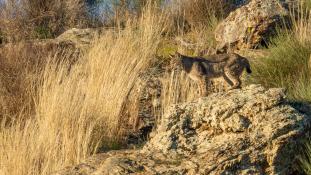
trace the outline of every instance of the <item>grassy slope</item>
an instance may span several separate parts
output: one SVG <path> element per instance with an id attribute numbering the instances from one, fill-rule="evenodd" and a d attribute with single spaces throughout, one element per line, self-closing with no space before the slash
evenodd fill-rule
<path id="1" fill-rule="evenodd" d="M 154 8 L 149 7 L 145 11 L 143 16 L 136 21 L 131 21 L 124 30 L 117 32 L 108 32 L 95 42 L 90 51 L 80 58 L 81 62 L 69 68 L 65 60 L 58 65 L 52 61 L 47 65 L 43 73 L 41 82 L 38 87 L 38 91 L 32 93 L 35 102 L 34 111 L 27 116 L 23 116 L 8 126 L 5 119 L 1 121 L 0 134 L 0 174 L 20 175 L 25 174 L 48 174 L 67 165 L 75 164 L 94 153 L 100 148 L 114 146 L 111 144 L 122 140 L 119 129 L 120 113 L 129 91 L 138 77 L 138 73 L 149 64 L 155 54 L 159 44 L 163 27 L 162 18 L 159 14 L 155 15 Z"/>

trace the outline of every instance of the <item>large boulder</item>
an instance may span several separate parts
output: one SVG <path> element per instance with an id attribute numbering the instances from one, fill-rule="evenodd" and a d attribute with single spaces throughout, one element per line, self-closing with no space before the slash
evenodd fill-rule
<path id="1" fill-rule="evenodd" d="M 299 112 L 286 103 L 284 90 L 276 88 L 272 89 L 266 89 L 259 85 L 251 85 L 241 89 L 231 90 L 227 92 L 215 93 L 208 96 L 189 103 L 179 104 L 171 106 L 166 112 L 149 142 L 140 150 L 129 150 L 113 151 L 106 153 L 99 154 L 74 167 L 69 167 L 54 174 L 59 175 L 72 175 L 76 174 L 83 175 L 90 174 L 95 175 L 118 174 L 187 174 L 191 175 L 198 174 L 271 174 L 287 175 L 294 172 L 293 165 L 295 161 L 295 157 L 299 143 L 307 133 L 310 123 L 309 117 Z"/>
<path id="2" fill-rule="evenodd" d="M 288 11 L 284 8 L 284 4 L 278 0 L 251 0 L 250 2 L 243 6 L 230 13 L 228 17 L 216 27 L 215 33 L 215 37 L 218 44 L 217 49 L 227 49 L 229 48 L 234 49 L 255 48 L 259 46 L 262 42 L 266 42 L 269 38 L 269 37 L 275 33 L 275 29 L 277 24 L 281 24 L 284 20 L 288 14 Z"/>

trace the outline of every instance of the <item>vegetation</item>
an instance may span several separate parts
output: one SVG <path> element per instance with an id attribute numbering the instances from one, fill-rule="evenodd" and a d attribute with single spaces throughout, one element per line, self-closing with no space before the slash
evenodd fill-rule
<path id="1" fill-rule="evenodd" d="M 194 46 L 187 53 L 194 55 L 215 45 L 213 33 L 216 25 L 233 9 L 231 2 L 222 0 L 174 1 L 180 9 L 175 10 L 173 6 L 166 5 L 164 9 L 160 4 L 165 2 L 156 0 L 151 2 L 147 0 L 117 1 L 111 5 L 105 20 L 94 19 L 88 12 L 88 5 L 93 5 L 101 2 L 93 0 L 56 0 L 52 1 L 38 0 L 11 0 L 0 5 L 0 43 L 14 42 L 32 39 L 54 38 L 66 30 L 73 27 L 82 28 L 92 26 L 104 26 L 109 27 L 92 45 L 88 52 L 72 55 L 72 50 L 50 46 L 43 47 L 25 42 L 0 46 L 0 174 L 18 175 L 23 174 L 48 174 L 65 166 L 79 163 L 85 158 L 101 150 L 114 149 L 122 147 L 125 131 L 122 127 L 122 122 L 126 122 L 122 117 L 122 112 L 129 93 L 138 77 L 140 72 L 156 61 L 161 60 L 167 60 L 169 55 L 177 50 L 184 50 L 183 46 L 173 38 L 181 38 Z M 261 83 L 268 87 L 283 87 L 287 88 L 290 100 L 311 103 L 311 38 L 310 1 L 304 1 L 303 10 L 298 16 L 292 15 L 293 28 L 279 31 L 279 35 L 271 41 L 267 49 L 268 56 L 253 62 L 254 73 L 251 78 L 251 83 Z M 161 114 L 170 104 L 188 101 L 198 97 L 197 87 L 183 75 L 167 72 L 162 80 L 163 86 L 163 91 L 161 99 L 162 107 L 157 115 Z M 310 150 L 302 160 L 304 169 L 310 174 Z M 72 57 L 76 60 L 73 65 Z"/>
<path id="2" fill-rule="evenodd" d="M 279 30 L 277 36 L 270 41 L 267 51 L 268 51 L 268 56 L 256 61 L 256 64 L 253 64 L 254 73 L 252 77 L 252 82 L 261 83 L 268 87 L 283 87 L 287 89 L 290 100 L 295 101 L 311 102 L 310 80 L 311 64 L 310 66 L 311 42 L 311 38 L 309 34 L 311 25 L 310 12 L 301 2 L 298 9 L 298 13 L 292 13 L 291 19 L 292 29 L 287 29 Z"/>
<path id="3" fill-rule="evenodd" d="M 0 132 L 0 168 L 2 174 L 48 174 L 67 165 L 75 164 L 94 153 L 99 149 L 108 148 L 122 141 L 122 131 L 119 127 L 120 113 L 130 89 L 137 78 L 140 71 L 150 63 L 158 47 L 164 25 L 161 15 L 154 15 L 151 5 L 146 8 L 141 18 L 136 21 L 129 21 L 126 28 L 121 31 L 109 31 L 94 43 L 90 51 L 80 58 L 81 62 L 74 65 L 68 65 L 66 61 L 66 54 L 58 54 L 57 58 L 50 57 L 42 73 L 38 74 L 40 82 L 35 89 L 32 88 L 33 84 L 26 85 L 24 93 L 30 95 L 34 101 L 33 110 L 23 113 L 18 118 L 14 119 L 3 116 Z M 26 77 L 30 74 L 25 70 L 20 78 L 32 78 L 37 79 L 38 77 Z"/>
<path id="4" fill-rule="evenodd" d="M 34 38 L 48 38 L 56 36 L 68 29 L 74 27 L 84 27 L 88 25 L 85 5 L 83 1 L 79 0 L 55 0 L 51 1 L 33 0 L 12 0 L 6 1 L 0 6 L 0 29 L 4 35 L 7 41 L 16 41 Z"/>
<path id="5" fill-rule="evenodd" d="M 233 10 L 234 6 L 232 5 L 234 1 L 230 0 L 207 0 L 185 1 L 177 1 L 179 0 L 173 2 L 174 5 L 179 4 L 179 10 L 176 12 L 179 13 L 179 16 L 183 16 L 188 23 L 193 26 L 200 25 L 205 24 L 203 25 L 208 25 L 214 22 L 214 18 L 221 19 L 227 16 L 231 10 Z"/>
<path id="6" fill-rule="evenodd" d="M 287 88 L 289 97 L 291 100 L 300 101 L 311 101 L 310 90 L 310 67 L 309 62 L 311 51 L 311 43 L 302 43 L 291 33 L 287 34 L 282 33 L 276 38 L 273 41 L 269 46 L 268 53 L 269 51 L 269 56 L 262 58 L 262 60 L 255 62 L 258 64 L 253 64 L 254 73 L 252 76 L 254 82 L 263 84 L 268 87 L 282 87 Z"/>
<path id="7" fill-rule="evenodd" d="M 291 15 L 291 19 L 292 29 L 287 29 L 279 30 L 278 35 L 270 42 L 267 50 L 269 55 L 258 60 L 252 60 L 254 61 L 252 65 L 254 71 L 251 79 L 251 83 L 260 83 L 268 87 L 282 87 L 286 88 L 289 100 L 292 104 L 296 103 L 310 106 L 311 100 L 311 37 L 309 34 L 311 31 L 311 22 L 310 17 L 311 13 L 309 5 L 308 5 L 311 1 L 301 1 L 298 8 L 298 12 Z M 311 143 L 308 139 L 298 156 L 300 161 L 298 170 L 307 174 L 311 174 L 311 162 L 310 147 Z M 310 111 L 303 111 L 309 114 Z M 298 106 L 299 109 L 304 107 Z"/>
<path id="8" fill-rule="evenodd" d="M 310 175 L 311 173 L 311 144 L 310 145 L 311 141 L 309 140 L 305 141 L 306 144 L 301 148 L 304 150 L 300 151 L 303 153 L 301 155 L 300 153 L 299 161 L 300 159 L 300 164 L 299 169 L 301 169 L 305 174 Z"/>

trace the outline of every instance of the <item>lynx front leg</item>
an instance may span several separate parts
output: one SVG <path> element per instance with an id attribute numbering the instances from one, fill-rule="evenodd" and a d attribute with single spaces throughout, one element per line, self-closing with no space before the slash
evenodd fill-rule
<path id="1" fill-rule="evenodd" d="M 192 66 L 191 70 L 188 74 L 191 79 L 197 82 L 197 83 L 199 87 L 199 92 L 201 96 L 207 96 L 207 83 L 206 78 L 202 65 L 201 66 L 198 62 L 194 62 Z"/>
<path id="2" fill-rule="evenodd" d="M 241 88 L 241 81 L 239 76 L 237 76 L 229 70 L 225 70 L 224 73 L 225 71 L 225 76 L 227 77 L 224 77 L 226 81 L 229 81 L 227 82 L 231 85 L 231 89 L 230 87 L 229 90 L 234 89 Z"/>
<path id="3" fill-rule="evenodd" d="M 199 85 L 200 91 L 200 95 L 203 97 L 208 95 L 208 90 L 207 92 L 208 84 L 206 79 L 203 75 L 203 78 L 202 76 L 198 83 Z"/>

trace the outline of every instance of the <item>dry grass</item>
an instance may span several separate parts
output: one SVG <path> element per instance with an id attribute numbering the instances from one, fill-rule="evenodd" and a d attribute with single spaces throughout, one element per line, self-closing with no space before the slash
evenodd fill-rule
<path id="1" fill-rule="evenodd" d="M 304 0 L 306 1 L 301 1 L 299 5 L 297 10 L 298 12 L 297 14 L 293 13 L 291 15 L 291 20 L 293 24 L 293 32 L 295 36 L 302 44 L 309 43 L 311 42 L 310 31 L 311 33 L 311 8 L 307 7 L 306 4 L 307 2 L 311 4 L 311 1 L 309 0 Z"/>
<path id="2" fill-rule="evenodd" d="M 169 107 L 175 104 L 190 102 L 194 100 L 202 97 L 199 91 L 199 87 L 197 83 L 188 77 L 188 75 L 184 72 L 179 71 L 181 70 L 175 70 L 173 71 L 167 71 L 161 80 L 162 84 L 161 99 L 160 98 L 161 104 L 161 108 L 157 110 L 156 116 L 159 121 L 161 120 L 161 116 L 167 111 Z M 214 79 L 213 82 L 209 82 L 207 89 L 208 94 L 214 93 L 217 92 L 223 92 L 227 89 L 228 84 L 224 82 L 222 78 L 217 78 L 219 79 Z"/>
<path id="3" fill-rule="evenodd" d="M 128 95 L 139 74 L 152 60 L 161 39 L 161 33 L 163 29 L 162 16 L 154 13 L 154 9 L 150 4 L 143 13 L 142 17 L 136 21 L 129 21 L 125 29 L 105 33 L 93 46 L 88 53 L 83 56 L 78 63 L 68 70 L 69 66 L 66 61 L 54 63 L 53 58 L 46 67 L 38 88 L 38 92 L 33 94 L 35 103 L 35 113 L 30 117 L 20 116 L 21 120 L 17 120 L 8 126 L 3 119 L 0 134 L 0 173 L 13 175 L 28 174 L 48 174 L 67 165 L 71 165 L 79 162 L 83 159 L 102 148 L 113 147 L 115 142 L 120 142 L 122 134 L 120 128 L 121 112 Z"/>
<path id="4" fill-rule="evenodd" d="M 34 107 L 33 105 L 32 94 L 35 89 L 37 82 L 44 67 L 47 61 L 48 56 L 55 53 L 59 48 L 54 44 L 48 43 L 44 44 L 27 42 L 23 42 L 16 44 L 8 44 L 0 48 L 0 97 L 1 99 L 0 116 L 6 115 L 6 117 L 15 118 L 23 111 L 27 113 Z"/>
<path id="5" fill-rule="evenodd" d="M 157 120 L 159 121 L 161 120 L 161 116 L 166 112 L 171 105 L 181 103 L 193 101 L 195 99 L 200 97 L 198 85 L 193 81 L 184 73 L 180 73 L 179 71 L 173 71 L 171 72 L 166 72 L 164 76 L 161 80 L 162 86 L 161 97 L 160 102 L 161 100 L 161 108 L 156 111 Z"/>
<path id="6" fill-rule="evenodd" d="M 125 130 L 121 127 L 128 119 L 122 116 L 128 96 L 140 73 L 154 61 L 153 59 L 159 49 L 159 45 L 163 38 L 163 32 L 170 21 L 160 14 L 150 3 L 139 18 L 127 19 L 123 29 L 119 29 L 107 31 L 96 41 L 88 52 L 81 56 L 76 64 L 72 65 L 68 55 L 60 53 L 53 57 L 45 52 L 37 52 L 38 50 L 10 48 L 10 51 L 0 52 L 0 60 L 1 70 L 0 85 L 6 88 L 0 90 L 0 98 L 8 107 L 2 107 L 2 116 L 0 128 L 0 174 L 11 175 L 32 174 L 37 175 L 48 174 L 65 166 L 78 163 L 87 157 L 103 149 L 115 149 L 121 147 Z M 271 49 L 271 56 L 261 63 L 265 65 L 264 69 L 257 69 L 258 75 L 257 82 L 266 83 L 267 86 L 294 86 L 291 96 L 311 100 L 309 73 L 307 78 L 296 78 L 311 70 L 306 66 L 302 66 L 301 72 L 292 76 L 292 63 L 306 65 L 309 57 L 309 38 L 310 22 L 306 15 L 302 21 L 295 21 L 295 27 L 291 37 L 295 38 L 280 39 L 275 48 Z M 191 101 L 199 97 L 198 86 L 184 74 L 167 72 L 162 81 L 161 109 L 156 109 L 157 115 L 161 116 L 166 109 L 172 104 Z M 217 23 L 218 17 L 214 15 L 225 7 L 214 6 L 216 11 L 210 11 L 212 17 L 207 19 L 206 14 L 198 10 L 199 16 L 188 17 L 196 26 L 186 35 L 196 44 L 213 45 L 212 35 L 214 27 Z M 7 25 L 6 35 L 13 35 L 8 32 L 10 28 L 17 28 L 17 38 L 25 38 L 34 36 L 20 32 L 25 26 L 30 28 L 37 25 L 37 23 L 20 23 Z M 277 64 L 281 62 L 283 67 L 279 72 L 274 71 Z M 186 33 L 183 28 L 178 28 L 177 35 Z M 284 77 L 291 79 L 288 84 L 284 83 Z M 204 21 L 199 21 L 200 15 L 204 15 Z M 67 27 L 75 23 L 65 22 Z M 61 18 L 51 18 L 58 22 Z M 209 1 L 216 4 L 222 1 Z M 17 16 L 19 20 L 23 20 L 22 16 Z M 276 84 L 267 83 L 267 80 Z M 76 19 L 74 14 L 72 21 Z M 204 27 L 204 31 L 199 29 Z M 260 79 L 264 75 L 265 79 Z"/>
<path id="7" fill-rule="evenodd" d="M 193 26 L 200 25 L 208 25 L 213 22 L 214 18 L 221 19 L 222 19 L 227 16 L 230 11 L 234 8 L 232 4 L 233 1 L 223 0 L 184 0 L 180 1 L 173 1 L 173 8 L 179 7 L 178 11 L 175 9 L 173 10 L 177 11 L 178 15 L 184 17 L 187 22 L 191 25 Z"/>

